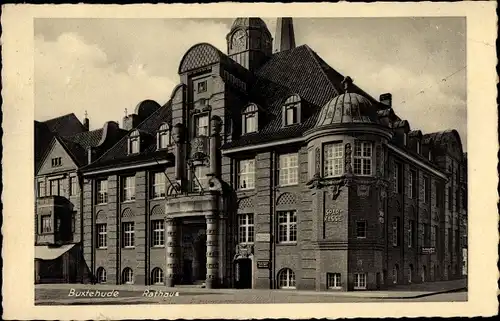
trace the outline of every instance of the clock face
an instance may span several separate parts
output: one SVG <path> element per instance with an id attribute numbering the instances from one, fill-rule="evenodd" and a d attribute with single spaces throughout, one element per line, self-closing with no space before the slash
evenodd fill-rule
<path id="1" fill-rule="evenodd" d="M 239 31 L 235 32 L 232 38 L 232 49 L 235 50 L 242 50 L 246 49 L 246 33 L 242 30 L 237 30 Z"/>

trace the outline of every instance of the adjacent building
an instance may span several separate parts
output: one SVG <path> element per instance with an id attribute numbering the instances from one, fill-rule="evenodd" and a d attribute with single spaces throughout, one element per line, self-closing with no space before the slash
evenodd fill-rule
<path id="1" fill-rule="evenodd" d="M 227 54 L 206 43 L 196 44 L 187 51 L 178 66 L 179 82 L 164 105 L 148 100 L 139 104 L 134 113 L 125 117 L 121 129 L 113 122 L 115 140 L 70 169 L 78 174 L 80 185 L 81 245 L 85 264 L 98 283 L 161 285 L 198 284 L 211 288 L 220 287 L 325 290 L 345 290 L 383 289 L 393 285 L 453 279 L 463 277 L 467 238 L 467 168 L 460 138 L 455 130 L 424 134 L 399 117 L 390 92 L 374 98 L 355 85 L 351 77 L 341 75 L 306 45 L 296 46 L 291 18 L 278 18 L 275 43 L 265 23 L 259 18 L 237 18 L 227 34 Z M 84 150 L 98 145 L 81 145 Z"/>

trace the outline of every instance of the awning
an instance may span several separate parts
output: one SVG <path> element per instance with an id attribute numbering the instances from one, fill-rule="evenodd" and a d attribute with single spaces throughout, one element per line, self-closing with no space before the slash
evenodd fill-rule
<path id="1" fill-rule="evenodd" d="M 52 247 L 47 245 L 41 246 L 35 246 L 35 259 L 44 260 L 53 260 L 59 257 L 71 249 L 76 245 L 74 244 L 66 244 L 68 245 L 63 245 L 59 247 Z"/>

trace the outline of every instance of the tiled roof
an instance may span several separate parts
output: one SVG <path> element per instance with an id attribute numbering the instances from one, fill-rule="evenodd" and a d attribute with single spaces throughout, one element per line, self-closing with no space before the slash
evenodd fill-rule
<path id="1" fill-rule="evenodd" d="M 138 131 L 147 135 L 143 141 L 141 138 L 141 148 L 140 153 L 133 155 L 129 155 L 127 145 L 129 136 L 127 134 L 123 137 L 113 146 L 95 161 L 83 168 L 83 170 L 101 167 L 110 166 L 117 163 L 123 164 L 128 163 L 133 163 L 145 160 L 151 160 L 165 158 L 166 154 L 165 151 L 157 151 L 156 140 L 156 133 L 162 123 L 171 121 L 171 106 L 169 101 L 168 103 L 157 110 L 137 126 Z"/>
<path id="2" fill-rule="evenodd" d="M 51 132 L 55 133 L 62 136 L 68 136 L 85 131 L 86 131 L 83 125 L 73 113 L 69 114 L 65 115 L 45 121 L 43 122 Z"/>
<path id="3" fill-rule="evenodd" d="M 100 141 L 103 133 L 103 128 L 95 130 L 83 132 L 71 136 L 59 137 L 61 141 L 69 151 L 75 159 L 79 166 L 86 165 L 88 161 L 87 152 L 88 148 L 92 147 L 96 147 Z"/>
<path id="4" fill-rule="evenodd" d="M 45 123 L 36 121 L 35 120 L 34 125 L 35 129 L 34 146 L 35 168 L 38 168 L 40 162 L 54 135 L 49 129 Z"/>

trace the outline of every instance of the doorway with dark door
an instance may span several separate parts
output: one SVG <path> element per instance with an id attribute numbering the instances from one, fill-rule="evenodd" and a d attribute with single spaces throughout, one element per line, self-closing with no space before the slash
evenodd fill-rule
<path id="1" fill-rule="evenodd" d="M 235 261 L 236 275 L 236 288 L 241 289 L 248 289 L 252 288 L 252 260 L 249 258 L 240 258 Z"/>
<path id="2" fill-rule="evenodd" d="M 206 256 L 206 234 L 202 233 L 196 240 L 194 244 L 195 253 L 195 259 L 197 263 L 194 276 L 196 281 L 205 281 L 206 279 L 207 270 L 206 263 L 207 263 Z"/>

